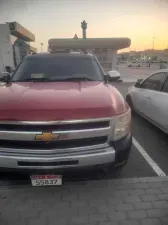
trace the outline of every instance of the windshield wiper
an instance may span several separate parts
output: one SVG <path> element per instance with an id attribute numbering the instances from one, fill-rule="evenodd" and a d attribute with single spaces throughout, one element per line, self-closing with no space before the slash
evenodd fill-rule
<path id="1" fill-rule="evenodd" d="M 37 82 L 40 81 L 38 82 L 43 81 L 52 81 L 50 79 L 46 78 L 26 78 L 28 79 L 18 80 L 13 81 L 16 82 L 25 82 L 30 81 Z"/>
<path id="2" fill-rule="evenodd" d="M 12 82 L 30 82 L 28 81 L 32 82 L 30 81 L 35 82 L 39 82 L 43 81 L 46 82 L 44 81 L 50 82 L 54 82 L 58 81 L 56 82 L 69 81 L 96 81 L 88 77 L 68 77 L 70 78 L 58 79 L 52 79 L 54 80 L 47 78 L 30 78 L 22 80 L 15 80 Z"/>
<path id="3" fill-rule="evenodd" d="M 61 81 L 96 81 L 88 77 L 68 77 L 70 78 L 61 79 Z"/>

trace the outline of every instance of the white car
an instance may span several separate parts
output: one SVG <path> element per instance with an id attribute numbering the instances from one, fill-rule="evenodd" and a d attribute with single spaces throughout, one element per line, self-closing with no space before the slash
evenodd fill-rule
<path id="1" fill-rule="evenodd" d="M 143 80 L 138 80 L 134 86 L 130 88 L 126 96 L 126 100 L 132 110 L 132 112 L 136 112 L 144 117 L 155 125 L 163 131 L 168 134 L 168 69 L 162 69 L 164 70 L 160 70 L 153 73 L 147 78 Z"/>
<path id="2" fill-rule="evenodd" d="M 138 62 L 134 61 L 130 63 L 129 62 L 128 67 L 141 67 L 141 62 Z"/>

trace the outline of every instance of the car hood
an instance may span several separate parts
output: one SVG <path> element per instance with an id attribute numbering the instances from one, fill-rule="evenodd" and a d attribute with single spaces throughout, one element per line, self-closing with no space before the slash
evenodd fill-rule
<path id="1" fill-rule="evenodd" d="M 121 95 L 112 85 L 106 84 L 102 82 L 23 82 L 20 82 L 7 85 L 0 85 L 0 120 L 18 120 L 33 121 L 64 120 L 79 119 L 98 118 L 109 117 L 123 113 L 125 109 L 125 103 Z"/>

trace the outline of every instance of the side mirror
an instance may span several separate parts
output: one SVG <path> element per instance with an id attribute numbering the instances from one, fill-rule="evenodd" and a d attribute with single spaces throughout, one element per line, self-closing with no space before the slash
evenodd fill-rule
<path id="1" fill-rule="evenodd" d="M 110 81 L 110 77 L 109 74 L 104 74 L 104 78 L 105 82 L 109 82 Z"/>
<path id="2" fill-rule="evenodd" d="M 8 66 L 4 67 L 6 68 L 6 72 L 9 73 L 13 72 L 12 71 L 12 68 Z"/>
<path id="3" fill-rule="evenodd" d="M 0 82 L 3 82 L 8 83 L 9 82 L 11 77 L 9 73 L 8 72 L 4 72 L 0 74 Z"/>
<path id="4" fill-rule="evenodd" d="M 138 88 L 142 87 L 141 86 L 141 81 L 142 83 L 143 79 L 138 79 L 134 86 Z"/>
<path id="5" fill-rule="evenodd" d="M 117 81 L 120 77 L 120 73 L 119 72 L 114 70 L 115 71 L 110 71 L 108 72 L 109 80 L 110 81 Z"/>

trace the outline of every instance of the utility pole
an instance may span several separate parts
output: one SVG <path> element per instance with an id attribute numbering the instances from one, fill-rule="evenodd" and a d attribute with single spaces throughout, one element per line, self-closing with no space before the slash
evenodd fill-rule
<path id="1" fill-rule="evenodd" d="M 153 49 L 152 47 L 153 51 L 155 47 L 155 41 L 156 37 L 153 37 Z"/>
<path id="2" fill-rule="evenodd" d="M 3 60 L 3 45 L 2 48 L 0 52 L 0 57 L 1 61 L 0 65 L 2 62 L 2 65 L 3 69 L 2 67 L 3 71 L 0 71 L 1 72 L 5 72 L 5 68 Z M 0 67 L 0 69 L 1 69 L 1 68 Z"/>
<path id="3" fill-rule="evenodd" d="M 43 43 L 40 43 L 41 47 L 41 52 L 43 52 Z"/>

